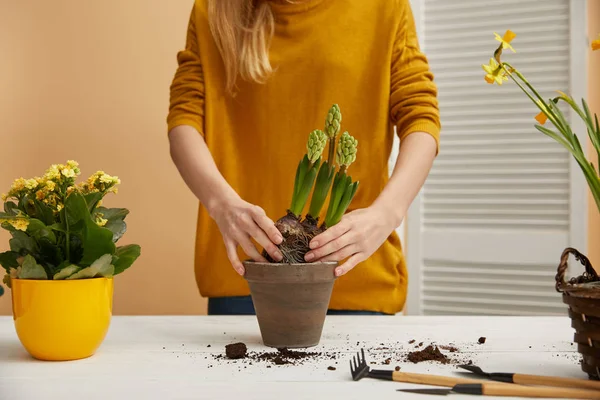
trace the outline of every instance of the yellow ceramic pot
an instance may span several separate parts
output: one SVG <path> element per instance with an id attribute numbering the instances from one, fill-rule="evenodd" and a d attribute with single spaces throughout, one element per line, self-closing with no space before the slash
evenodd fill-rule
<path id="1" fill-rule="evenodd" d="M 41 360 L 60 361 L 82 359 L 94 354 L 103 341 L 108 330 L 112 314 L 113 278 L 95 278 L 91 279 L 53 281 L 12 279 L 12 301 L 14 322 L 17 334 L 23 346 L 34 357 Z"/>

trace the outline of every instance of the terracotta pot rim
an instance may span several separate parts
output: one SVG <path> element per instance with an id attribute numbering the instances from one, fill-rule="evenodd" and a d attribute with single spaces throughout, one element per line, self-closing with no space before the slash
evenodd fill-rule
<path id="1" fill-rule="evenodd" d="M 340 263 L 331 261 L 326 262 L 296 263 L 276 263 L 264 262 L 246 261 L 241 262 L 245 265 L 266 266 L 296 267 L 317 266 L 332 266 L 337 265 Z"/>

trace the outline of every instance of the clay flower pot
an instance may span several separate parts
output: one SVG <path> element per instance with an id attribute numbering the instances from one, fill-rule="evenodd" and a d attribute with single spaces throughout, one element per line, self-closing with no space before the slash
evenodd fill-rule
<path id="1" fill-rule="evenodd" d="M 95 278 L 91 279 L 57 280 L 40 280 L 12 279 L 12 302 L 14 323 L 19 340 L 27 351 L 36 359 L 51 361 L 63 361 L 80 359 L 92 356 L 103 341 L 108 330 L 112 314 L 113 286 L 113 278 Z"/>
<path id="2" fill-rule="evenodd" d="M 244 262 L 245 270 L 245 279 L 248 281 L 263 341 L 266 346 L 278 348 L 302 348 L 315 346 L 319 343 L 335 279 L 334 270 L 338 263 L 334 262 L 318 263 L 285 264 L 250 262 Z"/>

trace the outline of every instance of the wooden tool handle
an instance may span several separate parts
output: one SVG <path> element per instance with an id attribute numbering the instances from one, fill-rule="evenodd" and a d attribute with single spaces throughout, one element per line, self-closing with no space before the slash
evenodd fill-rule
<path id="1" fill-rule="evenodd" d="M 453 377 L 432 375 L 415 373 L 401 372 L 394 371 L 392 377 L 394 381 L 399 382 L 422 384 L 426 384 L 436 386 L 452 387 L 458 384 L 473 384 L 471 383 L 479 384 L 485 381 L 474 379 Z M 497 384 L 501 385 L 503 384 L 499 383 Z"/>
<path id="2" fill-rule="evenodd" d="M 586 399 L 600 399 L 600 392 L 591 390 L 563 388 L 533 387 L 528 387 L 514 384 L 508 385 L 498 385 L 497 383 L 489 384 L 482 384 L 482 389 L 483 395 L 490 396 L 508 396 L 523 397 L 546 398 Z"/>
<path id="3" fill-rule="evenodd" d="M 547 386 L 586 389 L 600 390 L 600 381 L 596 381 L 572 378 L 541 376 L 522 374 L 513 374 L 513 381 L 518 384 Z"/>

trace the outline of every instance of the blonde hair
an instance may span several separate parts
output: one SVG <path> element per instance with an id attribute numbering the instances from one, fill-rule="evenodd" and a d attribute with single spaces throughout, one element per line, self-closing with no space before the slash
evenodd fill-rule
<path id="1" fill-rule="evenodd" d="M 274 15 L 267 0 L 208 0 L 209 26 L 224 63 L 226 75 L 226 89 L 230 94 L 234 94 L 238 75 L 245 80 L 264 84 L 273 71 L 269 58 L 269 49 L 275 26 Z"/>

